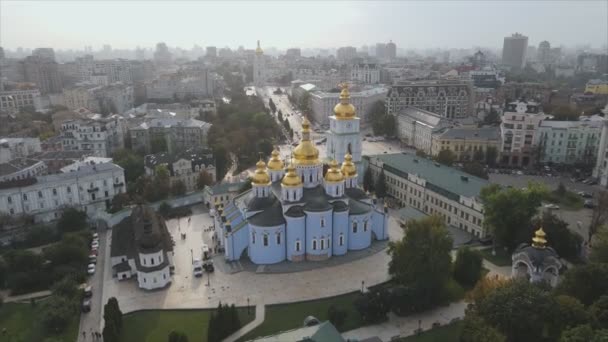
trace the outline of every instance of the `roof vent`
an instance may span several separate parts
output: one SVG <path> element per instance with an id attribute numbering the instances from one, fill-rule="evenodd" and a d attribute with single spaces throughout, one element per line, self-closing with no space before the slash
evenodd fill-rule
<path id="1" fill-rule="evenodd" d="M 412 160 L 416 163 L 418 163 L 418 159 L 414 159 Z"/>
<path id="2" fill-rule="evenodd" d="M 469 181 L 469 177 L 467 176 L 462 175 L 461 178 L 462 181 L 467 182 Z"/>

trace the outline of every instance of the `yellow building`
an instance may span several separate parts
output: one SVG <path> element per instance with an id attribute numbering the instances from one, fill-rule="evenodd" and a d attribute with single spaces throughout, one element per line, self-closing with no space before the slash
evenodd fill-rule
<path id="1" fill-rule="evenodd" d="M 437 156 L 441 150 L 451 150 L 456 157 L 456 161 L 469 161 L 474 160 L 477 151 L 482 151 L 483 155 L 481 159 L 485 161 L 488 148 L 494 148 L 497 156 L 500 143 L 500 137 L 499 130 L 495 127 L 487 127 L 485 128 L 455 128 L 449 129 L 432 137 L 431 150 L 433 156 Z"/>
<path id="2" fill-rule="evenodd" d="M 585 90 L 585 93 L 591 93 L 599 95 L 608 95 L 608 80 L 606 80 L 592 79 L 587 82 Z"/>

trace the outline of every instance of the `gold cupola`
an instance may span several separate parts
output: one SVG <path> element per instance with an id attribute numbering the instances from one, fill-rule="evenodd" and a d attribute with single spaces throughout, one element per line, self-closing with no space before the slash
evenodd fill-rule
<path id="1" fill-rule="evenodd" d="M 335 118 L 342 120 L 346 120 L 354 118 L 356 115 L 356 111 L 354 106 L 349 102 L 350 96 L 347 83 L 342 83 L 339 85 L 342 89 L 340 95 L 340 102 L 334 108 Z"/>
<path id="2" fill-rule="evenodd" d="M 257 43 L 257 47 L 255 51 L 256 54 L 258 55 L 262 55 L 263 53 L 263 51 L 260 46 L 260 42 L 258 39 Z"/>
<path id="3" fill-rule="evenodd" d="M 310 123 L 307 118 L 304 118 L 302 125 L 302 138 L 299 144 L 293 151 L 293 162 L 297 165 L 312 165 L 319 164 L 319 152 L 312 142 L 310 138 Z"/>
<path id="4" fill-rule="evenodd" d="M 344 181 L 344 178 L 339 168 L 338 169 L 338 164 L 336 160 L 335 159 L 330 162 L 328 171 L 326 173 L 324 178 L 326 182 L 336 183 Z"/>
<path id="5" fill-rule="evenodd" d="M 541 226 L 535 233 L 535 235 L 532 239 L 532 246 L 536 248 L 545 248 L 547 243 L 546 238 L 546 234 L 542 228 Z"/>
<path id="6" fill-rule="evenodd" d="M 267 165 L 268 169 L 272 171 L 281 171 L 285 168 L 284 163 L 280 158 L 280 154 L 278 150 L 274 149 L 271 154 L 271 157 Z"/>
<path id="7" fill-rule="evenodd" d="M 347 153 L 344 158 L 344 162 L 342 163 L 341 170 L 343 176 L 345 177 L 349 177 L 349 178 L 357 176 L 357 169 L 355 165 L 352 161 L 352 155 L 348 153 Z"/>
<path id="8" fill-rule="evenodd" d="M 256 169 L 253 176 L 252 177 L 252 185 L 269 185 L 271 182 L 270 177 L 268 173 L 266 168 L 266 164 L 261 160 L 256 163 Z"/>
<path id="9" fill-rule="evenodd" d="M 281 184 L 286 187 L 295 187 L 302 186 L 302 182 L 301 178 L 296 172 L 295 166 L 294 166 L 291 162 L 287 168 L 287 172 L 283 178 Z"/>

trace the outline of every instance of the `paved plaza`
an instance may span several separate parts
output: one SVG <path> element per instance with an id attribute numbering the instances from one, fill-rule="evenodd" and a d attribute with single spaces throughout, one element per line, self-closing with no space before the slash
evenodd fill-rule
<path id="1" fill-rule="evenodd" d="M 212 219 L 206 211 L 193 214 L 190 221 L 186 218 L 167 221 L 168 228 L 175 241 L 174 254 L 175 271 L 172 284 L 164 289 L 153 291 L 145 291 L 138 288 L 134 280 L 119 281 L 113 278 L 108 255 L 106 255 L 104 278 L 104 302 L 111 297 L 116 297 L 124 313 L 142 309 L 199 308 L 217 307 L 219 301 L 239 306 L 250 305 L 282 303 L 315 299 L 337 295 L 361 289 L 362 281 L 366 287 L 384 282 L 389 279 L 388 270 L 389 257 L 385 251 L 380 251 L 363 258 L 335 266 L 329 266 L 293 273 L 260 273 L 245 271 L 230 274 L 217 270 L 200 278 L 192 277 L 191 259 L 200 257 L 202 243 L 212 246 L 211 233 L 203 230 L 212 225 Z M 389 227 L 390 239 L 401 239 L 403 232 L 391 216 Z M 110 244 L 110 234 L 106 234 L 107 243 Z M 186 239 L 181 239 L 181 232 L 186 233 Z"/>

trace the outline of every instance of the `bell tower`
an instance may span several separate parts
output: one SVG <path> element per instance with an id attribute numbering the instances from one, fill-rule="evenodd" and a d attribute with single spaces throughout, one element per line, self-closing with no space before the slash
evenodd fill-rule
<path id="1" fill-rule="evenodd" d="M 261 87 L 265 85 L 266 79 L 266 71 L 265 60 L 264 56 L 263 51 L 260 46 L 260 42 L 258 39 L 257 43 L 257 47 L 255 51 L 254 59 L 253 64 L 253 82 L 255 87 Z"/>

